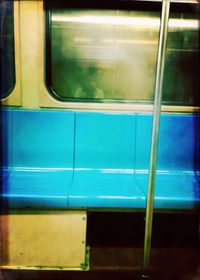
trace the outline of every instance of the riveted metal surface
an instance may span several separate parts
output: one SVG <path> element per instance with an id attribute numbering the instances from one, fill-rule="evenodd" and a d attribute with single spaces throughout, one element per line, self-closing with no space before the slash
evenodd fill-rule
<path id="1" fill-rule="evenodd" d="M 86 268 L 85 260 L 86 246 L 85 237 L 86 239 L 86 214 L 84 211 L 80 212 L 55 211 L 53 212 L 46 211 L 41 212 L 37 211 L 32 212 L 28 211 L 21 211 L 13 212 L 1 216 L 2 246 L 2 251 L 1 268 L 8 269 L 52 269 L 56 270 L 69 269 L 81 270 Z"/>

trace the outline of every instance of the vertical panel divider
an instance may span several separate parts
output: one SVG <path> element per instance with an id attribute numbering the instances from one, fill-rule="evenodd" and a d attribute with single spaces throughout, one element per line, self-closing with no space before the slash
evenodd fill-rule
<path id="1" fill-rule="evenodd" d="M 154 199 L 156 173 L 157 156 L 159 135 L 160 118 L 161 108 L 162 93 L 164 70 L 165 62 L 165 58 L 167 39 L 168 25 L 170 5 L 170 0 L 163 0 L 162 3 L 161 21 L 160 26 L 159 43 L 158 47 L 157 64 L 156 71 L 155 88 L 155 92 L 153 112 L 153 121 L 152 134 L 151 145 L 150 162 L 148 182 L 148 193 L 146 211 L 145 229 L 144 246 L 143 271 L 142 278 L 146 278 L 149 277 L 150 254 L 151 250 L 152 228 L 153 221 Z"/>

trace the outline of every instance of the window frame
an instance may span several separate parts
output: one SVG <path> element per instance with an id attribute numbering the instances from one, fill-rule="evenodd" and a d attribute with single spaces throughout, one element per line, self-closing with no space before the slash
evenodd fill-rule
<path id="1" fill-rule="evenodd" d="M 73 109 L 79 110 L 102 111 L 125 111 L 130 112 L 134 111 L 145 112 L 149 112 L 153 111 L 153 104 L 149 103 L 140 103 L 136 101 L 120 102 L 113 100 L 113 102 L 96 102 L 95 100 L 91 102 L 90 100 L 79 101 L 74 99 L 74 101 L 68 100 L 61 101 L 61 98 L 56 98 L 56 93 L 50 91 L 46 81 L 48 74 L 46 73 L 47 61 L 47 57 L 46 50 L 49 55 L 49 47 L 47 47 L 47 42 L 48 34 L 46 34 L 46 29 L 51 27 L 47 24 L 46 7 L 45 0 L 40 3 L 40 9 L 39 26 L 42 27 L 40 35 L 40 41 L 43 51 L 40 55 L 40 77 L 42 78 L 39 83 L 40 87 L 40 94 L 39 99 L 40 107 L 62 108 L 66 109 L 75 110 Z M 196 106 L 174 105 L 162 105 L 162 112 L 175 112 L 179 113 L 188 112 L 200 112 L 200 107 Z"/>
<path id="2" fill-rule="evenodd" d="M 15 83 L 13 88 L 7 97 L 1 99 L 1 102 L 2 106 L 20 106 L 21 104 L 21 89 L 20 82 L 21 78 L 20 67 L 20 28 L 20 19 L 19 6 L 19 2 L 15 0 L 13 2 L 14 7 L 13 12 L 14 10 L 14 55 L 15 75 Z"/>

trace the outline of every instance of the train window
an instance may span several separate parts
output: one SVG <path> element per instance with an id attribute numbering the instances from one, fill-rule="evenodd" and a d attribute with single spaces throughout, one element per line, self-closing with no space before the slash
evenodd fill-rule
<path id="1" fill-rule="evenodd" d="M 152 101 L 153 95 L 154 80 L 156 65 L 156 58 L 158 42 L 160 9 L 161 5 L 157 5 L 156 11 L 142 11 L 142 4 L 137 5 L 133 2 L 105 1 L 73 1 L 73 4 L 67 3 L 63 4 L 64 1 L 47 1 L 48 15 L 47 59 L 47 84 L 56 97 L 64 101 L 71 100 L 108 101 L 129 101 L 133 100 L 140 101 Z"/>
<path id="2" fill-rule="evenodd" d="M 15 72 L 14 49 L 14 5 L 13 1 L 8 1 L 0 0 L 0 82 L 0 98 L 2 99 L 8 97 L 9 95 L 12 91 L 15 85 Z"/>
<path id="3" fill-rule="evenodd" d="M 74 1 L 46 1 L 47 21 L 47 36 L 46 45 L 47 49 L 46 70 L 47 85 L 54 97 L 62 101 L 115 102 L 138 102 L 153 103 L 154 89 L 160 20 L 161 3 L 154 3 L 135 1 L 82 1 L 76 0 Z M 199 87 L 198 75 L 199 71 L 198 18 L 192 12 L 188 13 L 186 8 L 182 10 L 172 9 L 170 16 L 168 45 L 166 59 L 166 66 L 164 82 L 163 104 L 192 105 L 196 104 Z"/>
<path id="4" fill-rule="evenodd" d="M 200 78 L 199 80 L 200 70 L 200 66 L 199 31 L 199 14 L 197 5 L 183 5 L 172 4 L 169 23 L 167 49 L 163 91 L 163 103 L 171 104 L 184 105 L 199 106 Z"/>

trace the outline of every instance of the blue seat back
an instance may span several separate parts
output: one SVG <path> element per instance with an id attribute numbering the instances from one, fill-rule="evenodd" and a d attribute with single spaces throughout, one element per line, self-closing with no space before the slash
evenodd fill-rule
<path id="1" fill-rule="evenodd" d="M 3 114 L 3 121 L 4 129 L 3 127 L 4 147 L 4 165 L 12 167 L 33 168 L 73 168 L 73 162 L 74 128 L 74 113 L 68 112 L 35 110 L 13 110 L 5 110 Z"/>
<path id="2" fill-rule="evenodd" d="M 135 134 L 135 115 L 119 114 L 88 113 L 76 113 L 76 130 L 75 153 L 75 168 L 109 169 L 134 169 L 134 156 Z"/>
<path id="3" fill-rule="evenodd" d="M 157 170 L 172 171 L 194 171 L 195 162 L 197 161 L 196 155 L 197 143 L 197 133 L 196 129 L 197 123 L 197 118 L 195 115 L 173 114 L 163 114 L 161 117 L 159 137 L 158 157 L 157 164 Z M 149 170 L 150 152 L 151 139 L 152 121 L 152 115 L 148 114 L 138 114 L 136 121 L 136 146 L 135 153 L 136 151 L 135 170 Z"/>

